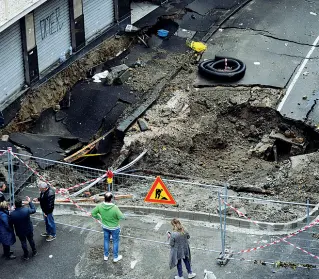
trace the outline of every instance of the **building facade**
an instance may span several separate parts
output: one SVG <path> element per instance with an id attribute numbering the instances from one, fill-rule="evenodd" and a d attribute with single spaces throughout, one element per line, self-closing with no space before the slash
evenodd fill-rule
<path id="1" fill-rule="evenodd" d="M 46 77 L 52 71 L 66 62 L 84 48 L 87 47 L 99 37 L 108 33 L 111 29 L 116 32 L 119 28 L 121 22 L 130 23 L 130 0 L 39 0 L 35 1 L 31 1 L 29 6 L 25 7 L 9 20 L 5 21 L 0 27 L 0 111 L 4 109 L 18 95 L 17 93 Z"/>

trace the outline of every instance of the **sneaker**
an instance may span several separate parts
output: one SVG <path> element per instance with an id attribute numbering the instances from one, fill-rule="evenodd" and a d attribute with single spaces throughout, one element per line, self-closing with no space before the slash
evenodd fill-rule
<path id="1" fill-rule="evenodd" d="M 54 240 L 55 238 L 56 240 L 56 236 L 53 236 L 49 235 L 48 237 L 47 235 L 46 241 L 48 241 L 49 242 Z"/>
<path id="2" fill-rule="evenodd" d="M 115 263 L 119 261 L 123 258 L 122 255 L 118 255 L 118 257 L 116 258 L 114 258 L 113 262 L 115 262 Z"/>
<path id="3" fill-rule="evenodd" d="M 188 279 L 190 279 L 196 277 L 196 273 L 192 273 L 194 272 L 188 274 Z"/>
<path id="4" fill-rule="evenodd" d="M 104 261 L 107 261 L 108 260 L 108 256 L 104 256 Z"/>
<path id="5" fill-rule="evenodd" d="M 34 257 L 38 255 L 38 252 L 37 251 L 33 251 L 32 254 L 33 258 Z"/>
<path id="6" fill-rule="evenodd" d="M 4 254 L 1 256 L 4 258 L 6 258 L 6 255 Z M 13 253 L 13 251 L 10 251 L 9 254 L 12 255 Z"/>
<path id="7" fill-rule="evenodd" d="M 6 256 L 7 261 L 8 260 L 10 260 L 17 259 L 15 258 L 17 257 L 12 254 L 9 255 L 11 256 Z"/>
<path id="8" fill-rule="evenodd" d="M 22 260 L 27 261 L 30 259 L 27 255 L 27 257 L 23 256 L 22 257 L 21 256 Z"/>
<path id="9" fill-rule="evenodd" d="M 184 279 L 183 275 L 182 277 L 178 276 L 175 276 L 175 279 Z"/>
<path id="10" fill-rule="evenodd" d="M 40 234 L 42 235 L 40 236 L 44 237 L 48 237 L 49 235 L 49 234 L 45 232 Z"/>

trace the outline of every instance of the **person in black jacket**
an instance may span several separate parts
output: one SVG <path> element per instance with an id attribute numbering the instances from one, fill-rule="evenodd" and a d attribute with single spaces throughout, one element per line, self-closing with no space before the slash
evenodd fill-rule
<path id="1" fill-rule="evenodd" d="M 29 207 L 23 207 L 22 200 L 20 197 L 16 197 L 15 202 L 15 211 L 11 212 L 10 217 L 15 229 L 16 234 L 20 240 L 24 253 L 23 260 L 29 260 L 29 254 L 27 244 L 27 239 L 32 249 L 32 254 L 34 257 L 37 253 L 35 245 L 33 238 L 33 226 L 29 215 L 36 213 L 36 209 L 28 196 L 27 200 L 29 204 Z"/>
<path id="2" fill-rule="evenodd" d="M 5 201 L 5 197 L 3 193 L 4 192 L 6 188 L 6 184 L 2 182 L 0 182 L 0 202 L 1 202 Z"/>
<path id="3" fill-rule="evenodd" d="M 39 185 L 40 193 L 41 191 L 40 196 L 38 199 L 40 203 L 41 208 L 43 212 L 44 219 L 46 227 L 46 232 L 40 235 L 46 237 L 47 242 L 48 241 L 53 241 L 56 237 L 56 226 L 54 220 L 53 214 L 55 198 L 55 192 L 48 184 L 44 182 L 40 182 Z"/>

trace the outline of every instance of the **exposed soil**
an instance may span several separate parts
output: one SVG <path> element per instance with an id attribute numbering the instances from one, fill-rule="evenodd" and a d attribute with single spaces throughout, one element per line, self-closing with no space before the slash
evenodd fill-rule
<path id="1" fill-rule="evenodd" d="M 86 72 L 96 65 L 100 64 L 113 57 L 118 53 L 128 47 L 130 43 L 129 39 L 125 37 L 121 37 L 119 38 L 113 38 L 104 42 L 96 48 L 92 50 L 83 57 L 72 64 L 45 83 L 36 88 L 35 88 L 28 92 L 21 102 L 21 109 L 13 121 L 1 131 L 1 134 L 8 134 L 19 131 L 19 132 L 24 131 L 30 126 L 27 124 L 17 124 L 17 123 L 37 118 L 41 112 L 48 108 L 57 106 L 68 91 L 80 80 L 86 78 Z"/>
<path id="2" fill-rule="evenodd" d="M 275 89 L 255 87 L 228 87 L 194 88 L 193 83 L 197 74 L 197 67 L 192 64 L 192 53 L 180 54 L 158 50 L 154 58 L 154 53 L 146 54 L 142 58 L 152 62 L 131 70 L 131 75 L 127 82 L 132 89 L 140 92 L 139 103 L 127 111 L 123 118 L 150 95 L 153 87 L 175 69 L 182 67 L 182 71 L 168 84 L 158 100 L 143 116 L 149 128 L 146 132 L 141 132 L 136 122 L 125 135 L 123 147 L 116 142 L 116 151 L 109 154 L 113 161 L 119 154 L 130 154 L 126 161 L 131 161 L 147 147 L 148 153 L 133 169 L 140 169 L 136 173 L 143 174 L 143 169 L 152 170 L 152 174 L 167 173 L 197 182 L 221 185 L 227 181 L 234 196 L 238 192 L 255 192 L 249 195 L 274 199 L 303 202 L 309 197 L 311 203 L 317 203 L 319 193 L 316 184 L 319 174 L 316 167 L 319 159 L 316 153 L 305 155 L 300 154 L 314 152 L 318 149 L 319 138 L 317 133 L 301 123 L 288 122 L 274 109 L 284 92 Z M 16 124 L 36 116 L 44 109 L 55 106 L 79 79 L 85 78 L 88 70 L 114 56 L 129 45 L 129 39 L 121 38 L 107 41 L 40 87 L 28 93 L 22 102 L 21 110 L 14 121 L 1 134 L 27 130 L 27 126 Z M 179 184 L 171 190 L 178 203 L 179 209 L 201 211 L 215 213 L 218 205 L 217 194 L 209 188 L 201 188 Z M 244 207 L 249 215 L 259 220 L 272 221 L 288 221 L 304 215 L 304 208 L 271 205 L 267 204 L 260 205 L 233 199 L 232 202 L 239 208 Z M 119 204 L 145 205 L 144 198 L 151 184 L 150 181 L 126 180 L 118 186 L 120 192 L 134 194 L 134 200 L 120 200 Z M 82 174 L 79 178 L 76 171 L 58 176 L 58 167 L 54 167 L 50 172 L 44 170 L 44 175 L 56 185 L 65 188 L 74 185 L 78 182 L 98 176 Z M 286 139 L 292 143 L 269 138 L 272 132 L 286 135 Z M 299 145 L 308 144 L 304 150 Z M 274 144 L 277 148 L 277 154 L 273 151 Z"/>

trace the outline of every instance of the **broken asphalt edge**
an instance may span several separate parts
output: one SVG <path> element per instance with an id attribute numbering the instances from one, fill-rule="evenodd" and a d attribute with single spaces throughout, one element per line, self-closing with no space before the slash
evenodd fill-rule
<path id="1" fill-rule="evenodd" d="M 200 221 L 212 223 L 220 223 L 220 217 L 218 214 L 214 214 L 202 212 L 196 212 L 184 210 L 171 209 L 139 206 L 133 206 L 119 205 L 119 208 L 124 212 L 132 212 L 135 214 L 141 214 L 145 215 L 152 214 L 158 215 L 170 218 L 177 218 L 195 221 Z M 258 229 L 270 233 L 279 235 L 293 232 L 299 229 L 304 227 L 307 221 L 307 217 L 306 215 L 296 220 L 285 223 L 281 223 L 261 222 L 257 221 Z M 237 218 L 233 217 L 227 217 L 227 225 L 239 228 L 257 230 L 257 225 L 246 219 Z M 81 213 L 73 203 L 55 203 L 55 209 L 62 211 L 73 211 L 74 214 Z M 313 221 L 319 213 L 319 204 L 317 204 L 315 208 L 309 213 L 309 222 Z M 98 204 L 78 203 L 79 206 L 88 211 L 92 210 Z"/>
<path id="2" fill-rule="evenodd" d="M 227 12 L 225 16 L 220 22 L 217 26 L 213 24 L 210 28 L 208 32 L 204 35 L 201 41 L 206 42 L 215 34 L 228 19 L 239 11 L 251 2 L 254 0 L 246 0 L 246 1 L 242 3 L 234 9 Z"/>

